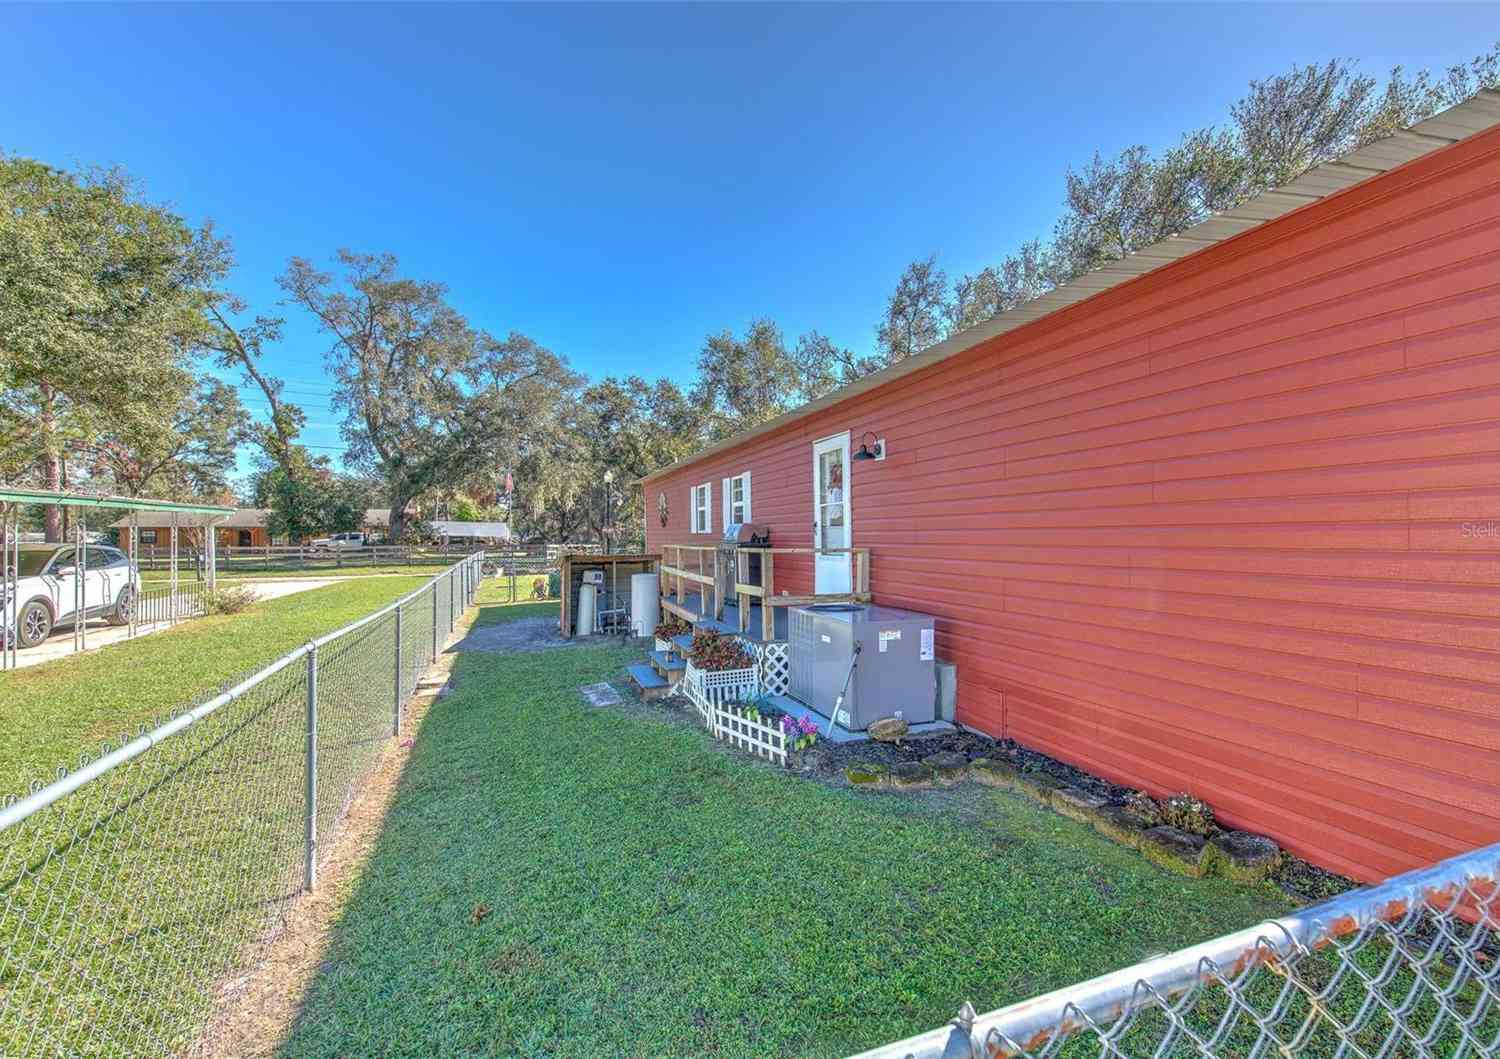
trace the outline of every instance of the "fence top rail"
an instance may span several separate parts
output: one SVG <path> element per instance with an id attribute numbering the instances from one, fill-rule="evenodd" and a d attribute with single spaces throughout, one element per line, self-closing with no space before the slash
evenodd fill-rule
<path id="1" fill-rule="evenodd" d="M 429 579 L 416 589 L 373 613 L 293 649 L 226 691 L 194 708 L 171 718 L 113 751 L 10 804 L 0 805 L 0 834 L 4 832 L 112 770 L 142 755 L 155 746 L 200 721 L 318 648 L 368 625 L 403 606 L 435 587 L 442 578 L 451 576 L 465 564 L 483 562 L 483 551 L 465 557 Z"/>
<path id="2" fill-rule="evenodd" d="M 1033 1049 L 1041 1051 L 1052 1038 L 1070 1035 L 1090 1025 L 1109 1025 L 1130 1012 L 1177 997 L 1217 977 L 1234 979 L 1262 965 L 1273 964 L 1355 934 L 1378 923 L 1402 920 L 1416 908 L 1454 914 L 1465 895 L 1486 892 L 1491 903 L 1500 885 L 1500 847 L 1500 842 L 1336 897 L 1285 916 L 978 1016 L 968 1004 L 948 1026 L 861 1053 L 853 1059 L 944 1059 L 948 1057 L 1011 1055 Z"/>

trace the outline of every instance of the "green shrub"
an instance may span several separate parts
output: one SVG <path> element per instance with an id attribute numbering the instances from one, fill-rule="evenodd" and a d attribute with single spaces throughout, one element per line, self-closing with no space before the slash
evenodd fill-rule
<path id="1" fill-rule="evenodd" d="M 258 596 L 255 590 L 247 585 L 219 586 L 210 591 L 205 592 L 203 597 L 205 615 L 238 614 L 258 602 Z"/>
<path id="2" fill-rule="evenodd" d="M 1162 803 L 1162 818 L 1164 823 L 1190 834 L 1206 836 L 1214 830 L 1214 814 L 1212 808 L 1201 800 L 1185 792 L 1170 797 Z"/>

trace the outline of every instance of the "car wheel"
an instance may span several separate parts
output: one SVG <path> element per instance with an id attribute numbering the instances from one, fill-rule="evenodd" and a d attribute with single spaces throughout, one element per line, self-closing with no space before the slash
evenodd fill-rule
<path id="1" fill-rule="evenodd" d="M 134 589 L 128 585 L 123 587 L 117 599 L 114 609 L 106 615 L 106 623 L 112 626 L 125 626 L 130 624 L 134 610 Z"/>
<path id="2" fill-rule="evenodd" d="M 19 630 L 18 644 L 23 647 L 33 647 L 43 642 L 50 635 L 53 625 L 51 610 L 41 601 L 33 601 L 23 606 L 18 619 Z"/>

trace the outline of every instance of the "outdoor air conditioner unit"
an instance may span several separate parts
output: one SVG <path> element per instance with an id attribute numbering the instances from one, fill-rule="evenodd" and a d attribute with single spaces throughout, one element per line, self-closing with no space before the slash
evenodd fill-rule
<path id="1" fill-rule="evenodd" d="M 859 732 L 883 717 L 898 717 L 913 725 L 935 720 L 935 692 L 934 619 L 928 615 L 888 607 L 860 604 L 816 604 L 789 609 L 789 694 L 829 718 L 853 664 L 853 675 L 835 723 L 848 730 Z"/>

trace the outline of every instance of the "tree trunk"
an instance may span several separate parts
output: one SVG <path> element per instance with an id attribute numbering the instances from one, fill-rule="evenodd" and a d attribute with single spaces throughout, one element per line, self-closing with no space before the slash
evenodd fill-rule
<path id="1" fill-rule="evenodd" d="M 388 525 L 388 539 L 391 544 L 400 544 L 404 543 L 406 520 L 405 510 L 408 498 L 397 491 L 393 491 L 390 498 L 391 504 Z"/>
<path id="2" fill-rule="evenodd" d="M 44 384 L 40 387 L 41 395 L 41 406 L 39 418 L 39 434 L 37 441 L 40 452 L 39 462 L 45 489 L 56 491 L 62 490 L 62 456 L 56 417 L 56 396 L 51 387 Z M 44 509 L 44 528 L 46 542 L 56 543 L 63 541 L 64 529 L 62 518 L 62 508 L 58 505 L 47 505 Z"/>

